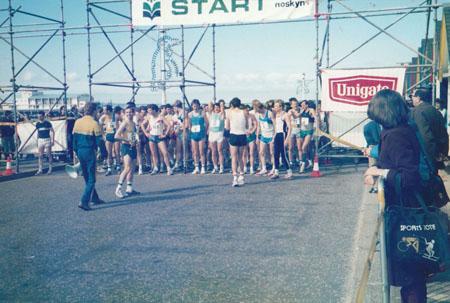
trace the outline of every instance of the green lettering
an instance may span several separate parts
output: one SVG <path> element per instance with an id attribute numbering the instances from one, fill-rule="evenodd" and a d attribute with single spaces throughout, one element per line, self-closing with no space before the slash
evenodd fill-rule
<path id="1" fill-rule="evenodd" d="M 215 0 L 215 1 L 211 8 L 209 13 L 212 14 L 217 10 L 224 11 L 222 12 L 227 13 L 229 12 L 226 6 L 223 1 L 224 0 Z"/>
<path id="2" fill-rule="evenodd" d="M 209 1 L 207 0 L 192 0 L 192 3 L 197 3 L 198 7 L 198 14 L 202 14 L 202 7 L 203 3 L 207 3 Z"/>
<path id="3" fill-rule="evenodd" d="M 172 14 L 175 15 L 186 15 L 188 12 L 188 5 L 187 7 L 188 1 L 186 0 L 173 0 L 172 3 L 172 9 L 173 7 Z"/>
<path id="4" fill-rule="evenodd" d="M 239 8 L 243 8 L 245 11 L 249 11 L 249 0 L 233 0 L 232 3 L 232 12 L 237 12 L 235 11 Z M 243 3 L 236 3 L 239 1 L 243 1 Z"/>
<path id="5" fill-rule="evenodd" d="M 258 10 L 261 11 L 263 10 L 263 0 L 259 0 Z"/>

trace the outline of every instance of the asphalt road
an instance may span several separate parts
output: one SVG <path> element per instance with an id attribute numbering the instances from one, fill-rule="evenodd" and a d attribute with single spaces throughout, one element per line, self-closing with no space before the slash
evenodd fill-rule
<path id="1" fill-rule="evenodd" d="M 115 176 L 98 178 L 99 195 L 109 203 L 86 212 L 77 208 L 82 186 L 81 180 L 71 180 L 62 172 L 49 176 L 35 177 L 0 183 L 0 301 L 13 302 L 283 302 L 340 302 L 346 293 L 345 285 L 351 269 L 352 240 L 355 230 L 363 190 L 361 165 L 330 169 L 323 178 L 296 175 L 294 180 L 273 181 L 260 177 L 248 177 L 246 186 L 232 189 L 230 175 L 182 176 L 137 176 L 135 187 L 142 195 L 121 200 L 114 199 Z"/>

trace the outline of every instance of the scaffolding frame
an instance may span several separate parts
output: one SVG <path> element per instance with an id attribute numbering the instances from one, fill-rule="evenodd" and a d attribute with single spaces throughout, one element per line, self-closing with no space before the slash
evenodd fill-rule
<path id="1" fill-rule="evenodd" d="M 163 79 L 152 81 L 138 81 L 135 75 L 134 45 L 144 37 L 151 38 L 148 33 L 154 30 L 159 30 L 154 26 L 146 29 L 136 28 L 131 24 L 131 6 L 132 0 L 86 0 L 86 11 L 87 25 L 81 26 L 65 27 L 63 0 L 59 0 L 61 8 L 61 20 L 54 19 L 24 11 L 20 7 L 12 8 L 12 0 L 8 0 L 9 4 L 8 8 L 0 10 L 9 12 L 9 17 L 0 23 L 0 39 L 11 46 L 11 67 L 12 73 L 11 86 L 0 86 L 10 93 L 6 98 L 0 100 L 0 105 L 12 97 L 14 109 L 15 121 L 18 122 L 16 103 L 16 93 L 20 90 L 42 89 L 47 90 L 61 90 L 64 103 L 67 108 L 67 91 L 65 43 L 66 37 L 70 35 L 87 35 L 88 57 L 88 74 L 89 98 L 93 101 L 92 86 L 104 86 L 126 88 L 131 90 L 130 101 L 134 101 L 140 89 L 153 88 L 157 85 L 163 83 L 165 88 L 179 87 L 183 100 L 183 106 L 185 111 L 189 105 L 189 101 L 186 95 L 186 87 L 207 86 L 213 87 L 214 101 L 217 97 L 216 66 L 216 28 L 220 27 L 241 26 L 249 26 L 262 23 L 208 25 L 204 26 L 176 26 L 159 29 L 165 32 L 175 30 L 181 30 L 182 42 L 182 54 L 174 53 L 181 58 L 183 65 L 180 82 Z M 433 98 L 435 98 L 437 68 L 437 10 L 448 5 L 444 4 L 438 4 L 438 0 L 425 0 L 421 4 L 398 7 L 370 9 L 356 11 L 340 0 L 328 0 L 326 12 L 320 12 L 317 0 L 314 16 L 295 20 L 288 20 L 267 22 L 263 24 L 297 23 L 302 22 L 315 22 L 316 28 L 315 60 L 316 70 L 315 93 L 316 105 L 319 101 L 319 90 L 321 82 L 320 71 L 325 55 L 326 67 L 333 68 L 348 58 L 377 37 L 383 34 L 415 53 L 423 61 L 416 65 L 407 65 L 403 64 L 395 67 L 417 67 L 416 71 L 411 73 L 428 74 L 417 83 L 405 90 L 409 91 L 431 78 L 433 86 Z M 331 21 L 360 18 L 379 31 L 336 62 L 330 63 L 330 35 Z M 390 28 L 411 14 L 430 13 L 434 11 L 433 18 L 435 26 L 433 50 L 431 59 L 388 32 Z M 14 51 L 28 59 L 27 65 L 32 62 L 62 86 L 56 87 L 25 85 L 18 85 L 16 77 L 14 59 Z M 46 44 L 57 36 L 61 36 L 63 45 L 63 66 L 64 80 L 61 81 L 37 62 L 34 58 Z M 92 53 L 91 40 L 93 35 L 103 35 L 117 54 L 105 64 L 93 72 L 92 67 Z M 212 28 L 213 43 L 212 48 L 213 58 L 211 75 L 191 62 L 192 58 L 209 28 Z M 124 82 L 107 81 L 103 82 L 93 82 L 94 76 L 118 58 L 130 77 L 130 81 Z M 28 56 L 14 45 L 14 41 L 18 39 L 25 39 L 31 37 L 47 37 L 48 39 L 34 55 Z M 184 32 L 188 29 L 205 29 L 186 63 Z M 109 13 L 124 18 L 129 23 L 119 24 L 102 24 L 93 11 L 94 9 Z M 130 44 L 120 51 L 109 37 L 114 33 L 130 33 Z M 27 24 L 15 24 L 11 21 L 16 13 L 20 13 L 45 20 L 47 23 Z M 189 64 L 210 78 L 211 82 L 186 79 L 186 71 Z M 370 20 L 372 17 L 401 15 L 394 22 L 382 28 Z M 130 3 L 129 15 L 106 7 L 111 3 Z M 326 22 L 326 29 L 320 49 L 320 21 Z M 343 12 L 333 12 L 333 1 L 347 10 Z M 130 49 L 132 63 L 126 63 L 123 54 Z M 47 27 L 58 23 L 60 28 L 54 29 Z M 428 38 L 428 28 L 432 18 L 428 17 L 427 32 Z M 141 32 L 140 36 L 136 39 L 135 32 Z M 165 66 L 161 66 L 162 74 L 165 70 Z M 16 160 L 19 152 L 16 147 Z M 9 42 L 4 36 L 9 36 Z M 18 72 L 23 72 L 24 66 Z M 18 172 L 18 162 L 15 168 Z M 91 25 L 91 20 L 96 23 Z M 9 21 L 9 26 L 4 25 Z M 39 27 L 32 29 L 28 27 Z M 323 155 L 323 151 L 318 154 Z M 345 133 L 338 136 L 342 137 Z"/>
<path id="2" fill-rule="evenodd" d="M 62 102 L 67 110 L 67 92 L 68 88 L 67 81 L 66 58 L 66 38 L 64 8 L 64 0 L 59 0 L 60 12 L 60 19 L 54 19 L 46 16 L 23 10 L 21 6 L 13 7 L 13 0 L 8 0 L 8 8 L 0 10 L 8 13 L 8 17 L 0 23 L 0 28 L 2 28 L 8 23 L 8 32 L 9 40 L 0 35 L 0 40 L 10 46 L 11 72 L 11 85 L 0 85 L 0 91 L 9 93 L 6 97 L 0 100 L 0 106 L 11 100 L 13 110 L 14 124 L 16 129 L 15 134 L 15 169 L 16 173 L 20 173 L 20 162 L 19 155 L 21 151 L 18 146 L 19 140 L 17 129 L 17 125 L 19 121 L 19 117 L 17 109 L 17 93 L 20 91 L 28 91 L 37 89 L 57 91 L 61 92 L 59 96 L 46 113 L 47 116 L 56 106 Z M 17 25 L 19 27 L 31 26 L 35 27 L 48 26 L 57 26 L 47 30 L 52 32 L 30 57 L 15 44 L 15 29 L 14 18 L 16 14 L 21 14 L 30 17 L 41 19 L 50 22 L 44 23 L 40 23 Z M 63 78 L 61 79 L 38 62 L 35 57 L 60 33 L 62 46 L 62 68 Z M 55 81 L 61 86 L 43 86 L 22 84 L 18 83 L 18 77 L 27 67 L 31 63 L 32 63 Z M 16 52 L 27 60 L 22 66 L 16 69 Z M 25 144 L 29 141 L 36 131 L 35 129 L 32 134 L 25 140 Z"/>

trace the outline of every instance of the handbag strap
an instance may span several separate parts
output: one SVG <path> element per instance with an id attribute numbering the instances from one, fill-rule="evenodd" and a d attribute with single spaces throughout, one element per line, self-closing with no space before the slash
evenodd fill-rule
<path id="1" fill-rule="evenodd" d="M 434 165 L 432 161 L 430 160 L 425 148 L 425 143 L 422 136 L 419 131 L 418 127 L 414 120 L 411 119 L 411 121 L 409 121 L 409 125 L 414 129 L 417 139 L 419 143 L 421 153 L 422 153 L 425 160 L 425 162 L 428 167 L 428 168 L 432 174 L 435 174 L 436 171 Z"/>

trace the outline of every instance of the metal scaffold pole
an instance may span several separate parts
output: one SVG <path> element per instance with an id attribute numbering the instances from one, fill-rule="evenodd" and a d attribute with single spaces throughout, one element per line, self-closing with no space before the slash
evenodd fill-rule
<path id="1" fill-rule="evenodd" d="M 161 73 L 160 72 L 162 91 L 162 95 L 161 104 L 166 104 L 167 100 L 166 71 L 167 73 L 166 66 L 166 53 L 165 48 L 166 50 L 165 39 L 165 31 L 163 26 L 161 26 L 159 31 L 160 35 L 160 46 L 159 44 L 160 49 Z"/>
<path id="2" fill-rule="evenodd" d="M 434 13 L 434 28 L 433 49 L 433 57 L 432 78 L 432 100 L 434 106 L 435 104 L 436 98 L 436 94 L 437 86 L 436 88 L 437 80 L 437 73 L 438 69 L 437 64 L 437 38 L 438 40 L 437 33 L 438 29 L 437 28 L 438 24 L 437 19 L 437 8 L 438 0 L 434 0 L 434 4 L 435 6 L 433 7 Z"/>
<path id="3" fill-rule="evenodd" d="M 213 49 L 213 80 L 214 84 L 213 91 L 214 89 L 213 96 L 214 104 L 217 100 L 217 91 L 216 72 L 216 34 L 215 30 L 216 26 L 214 23 L 212 27 Z"/>
<path id="4" fill-rule="evenodd" d="M 318 109 L 319 97 L 319 85 L 320 69 L 319 46 L 319 16 L 320 18 L 319 9 L 319 0 L 315 0 L 315 22 L 316 38 L 316 42 L 315 57 L 316 63 L 315 96 L 316 113 L 315 126 L 316 130 L 315 135 L 315 155 L 318 155 L 318 147 L 319 141 L 318 143 L 319 136 L 318 138 L 319 119 L 317 109 Z"/>
<path id="5" fill-rule="evenodd" d="M 68 106 L 67 101 L 67 88 L 68 90 L 67 83 L 67 77 L 66 56 L 66 36 L 65 27 L 64 6 L 64 0 L 60 0 L 61 16 L 61 25 L 60 25 L 62 36 L 62 43 L 63 63 L 63 78 L 64 94 L 64 98 L 63 102 L 65 109 L 65 116 L 67 119 Z"/>
<path id="6" fill-rule="evenodd" d="M 18 116 L 17 111 L 17 98 L 16 94 L 17 90 L 16 79 L 15 67 L 14 46 L 13 20 L 14 14 L 12 7 L 12 0 L 9 0 L 9 31 L 10 39 L 11 61 L 11 66 L 12 76 L 11 81 L 13 97 L 13 109 L 15 128 L 15 163 L 16 173 L 19 173 L 19 147 L 18 145 L 19 139 L 17 131 Z"/>
<path id="7" fill-rule="evenodd" d="M 90 11 L 91 9 L 90 4 L 90 0 L 86 0 L 86 4 L 87 22 L 86 28 L 87 30 L 87 36 L 88 56 L 88 72 L 89 92 L 89 101 L 90 103 L 93 99 L 92 94 L 92 75 L 91 54 L 91 37 L 90 16 Z"/>
<path id="8" fill-rule="evenodd" d="M 136 81 L 135 72 L 134 51 L 134 27 L 131 21 L 130 27 L 130 31 L 131 51 L 131 63 L 132 81 L 134 81 Z M 136 88 L 136 84 L 133 82 L 132 87 L 132 97 L 130 101 L 135 102 L 135 97 L 137 93 Z M 132 13 L 132 0 L 130 0 L 130 16 Z"/>
<path id="9" fill-rule="evenodd" d="M 331 20 L 330 16 L 328 16 L 327 21 L 327 25 L 328 31 L 326 39 L 327 50 L 326 55 L 326 64 L 327 68 L 329 67 L 330 63 L 330 31 Z M 328 0 L 328 6 L 327 4 L 328 14 L 330 15 L 332 11 L 332 7 L 331 0 Z"/>
<path id="10" fill-rule="evenodd" d="M 185 72 L 185 38 L 184 27 L 182 24 L 181 28 L 182 44 L 182 53 L 181 57 L 182 61 L 182 84 L 181 88 L 183 97 L 183 119 L 182 123 L 184 124 L 183 131 L 183 160 L 184 172 L 186 175 L 187 171 L 187 132 L 186 127 L 187 127 L 185 123 L 187 118 L 186 97 L 185 87 L 186 83 Z"/>

